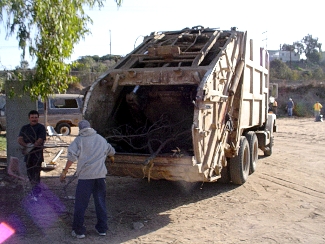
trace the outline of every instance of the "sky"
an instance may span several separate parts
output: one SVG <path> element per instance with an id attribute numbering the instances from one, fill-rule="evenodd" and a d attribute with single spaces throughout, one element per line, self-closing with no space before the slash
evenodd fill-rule
<path id="1" fill-rule="evenodd" d="M 86 9 L 86 13 L 92 18 L 94 24 L 88 24 L 91 34 L 74 46 L 74 52 L 67 62 L 71 62 L 83 56 L 92 55 L 104 56 L 108 54 L 117 55 L 126 55 L 142 42 L 143 37 L 155 31 L 165 31 L 180 30 L 186 27 L 200 26 L 228 30 L 232 27 L 237 27 L 239 31 L 247 31 L 249 39 L 253 39 L 255 45 L 271 50 L 278 50 L 281 44 L 291 44 L 297 41 L 301 41 L 303 37 L 309 34 L 318 39 L 318 43 L 325 43 L 325 32 L 322 28 L 323 21 L 322 17 L 324 10 L 321 6 L 321 1 L 317 0 L 302 1 L 280 0 L 234 0 L 230 1 L 208 0 L 195 1 L 181 0 L 123 0 L 122 6 L 118 8 L 114 0 L 106 0 L 104 8 Z M 21 52 L 18 48 L 18 41 L 13 37 L 6 39 L 4 25 L 0 22 L 0 70 L 13 69 L 21 63 Z M 27 60 L 32 68 L 36 62 L 27 56 Z"/>

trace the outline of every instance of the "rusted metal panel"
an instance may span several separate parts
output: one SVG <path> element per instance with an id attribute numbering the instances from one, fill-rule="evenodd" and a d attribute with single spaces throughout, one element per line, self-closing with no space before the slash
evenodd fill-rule
<path id="1" fill-rule="evenodd" d="M 206 70 L 202 69 L 198 69 L 194 71 L 188 68 L 186 69 L 172 68 L 174 69 L 166 70 L 162 69 L 158 71 L 156 71 L 149 69 L 135 69 L 124 71 L 125 70 L 114 71 L 110 72 L 104 79 L 108 82 L 108 84 L 112 84 L 116 82 L 118 86 L 123 86 L 139 84 L 144 85 L 162 85 L 193 84 L 197 84 L 201 81 L 201 77 L 205 76 Z"/>
<path id="2" fill-rule="evenodd" d="M 174 181 L 184 180 L 190 182 L 204 181 L 204 176 L 201 174 L 199 174 L 197 168 L 193 166 L 192 160 L 191 156 L 178 157 L 166 156 L 158 156 L 151 161 L 146 164 L 146 161 L 149 155 L 137 155 L 133 154 L 129 155 L 125 154 L 115 154 L 115 161 L 112 165 L 109 160 L 107 160 L 108 170 L 109 174 L 112 174 L 118 176 L 130 176 L 136 178 L 144 178 L 156 180 L 164 179 Z"/>

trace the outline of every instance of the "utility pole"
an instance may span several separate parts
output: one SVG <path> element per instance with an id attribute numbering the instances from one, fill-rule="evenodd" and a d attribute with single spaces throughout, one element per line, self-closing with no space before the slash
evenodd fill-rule
<path id="1" fill-rule="evenodd" d="M 111 55 L 111 30 L 109 30 L 110 40 L 110 57 Z"/>
<path id="2" fill-rule="evenodd" d="M 266 37 L 261 41 L 265 41 L 265 48 L 267 51 L 267 31 L 266 31 L 261 34 L 264 35 L 264 33 Z"/>

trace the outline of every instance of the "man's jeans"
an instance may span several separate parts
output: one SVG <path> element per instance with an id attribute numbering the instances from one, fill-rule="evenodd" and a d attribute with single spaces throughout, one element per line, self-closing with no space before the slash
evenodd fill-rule
<path id="1" fill-rule="evenodd" d="M 108 230 L 107 221 L 106 198 L 106 181 L 104 177 L 100 179 L 91 179 L 83 180 L 79 179 L 76 190 L 75 199 L 74 216 L 73 225 L 73 229 L 77 235 L 86 234 L 86 229 L 84 225 L 84 216 L 86 209 L 87 209 L 91 194 L 93 194 L 94 201 L 97 219 L 97 223 L 95 227 L 98 232 L 103 233 Z"/>
<path id="2" fill-rule="evenodd" d="M 37 196 L 42 193 L 41 192 L 40 182 L 41 162 L 33 161 L 34 160 L 30 160 L 27 157 L 28 161 L 26 161 L 27 175 L 32 186 L 32 194 L 35 196 Z"/>
<path id="3" fill-rule="evenodd" d="M 315 111 L 317 110 L 314 111 L 315 121 L 320 121 L 320 111 Z"/>
<path id="4" fill-rule="evenodd" d="M 288 116 L 292 116 L 293 114 L 293 108 L 287 108 Z"/>

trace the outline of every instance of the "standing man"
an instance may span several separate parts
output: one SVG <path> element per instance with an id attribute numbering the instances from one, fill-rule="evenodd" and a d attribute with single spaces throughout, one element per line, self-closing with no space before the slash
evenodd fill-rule
<path id="1" fill-rule="evenodd" d="M 287 103 L 287 107 L 286 105 L 287 109 L 287 112 L 289 117 L 291 117 L 293 114 L 294 103 L 292 99 L 290 97 Z"/>
<path id="2" fill-rule="evenodd" d="M 276 100 L 275 99 L 273 103 L 272 104 L 273 112 L 276 116 L 277 114 L 277 109 L 278 105 Z"/>
<path id="3" fill-rule="evenodd" d="M 317 121 L 321 121 L 320 118 L 320 112 L 323 106 L 318 102 L 320 101 L 317 101 L 313 106 L 315 119 L 315 123 Z"/>
<path id="4" fill-rule="evenodd" d="M 27 172 L 28 177 L 32 185 L 32 196 L 33 200 L 37 201 L 37 197 L 41 196 L 40 177 L 41 165 L 44 160 L 43 153 L 43 146 L 46 139 L 46 130 L 43 124 L 38 123 L 39 117 L 39 113 L 35 110 L 31 110 L 28 115 L 30 123 L 23 126 L 20 131 L 18 138 L 18 142 L 22 149 L 24 155 L 24 160 L 26 164 Z"/>
<path id="5" fill-rule="evenodd" d="M 91 195 L 93 195 L 94 202 L 96 211 L 97 221 L 95 228 L 100 236 L 105 236 L 108 229 L 107 223 L 106 196 L 106 179 L 107 169 L 105 163 L 107 156 L 110 156 L 112 161 L 115 150 L 107 141 L 92 128 L 87 120 L 83 120 L 78 123 L 79 129 L 79 134 L 72 143 L 68 146 L 68 159 L 65 167 L 60 176 L 60 181 L 64 182 L 68 170 L 74 162 L 78 161 L 76 172 L 78 179 L 75 196 L 74 216 L 72 228 L 72 236 L 79 238 L 85 238 L 86 228 L 84 225 L 84 215 L 88 205 Z"/>

